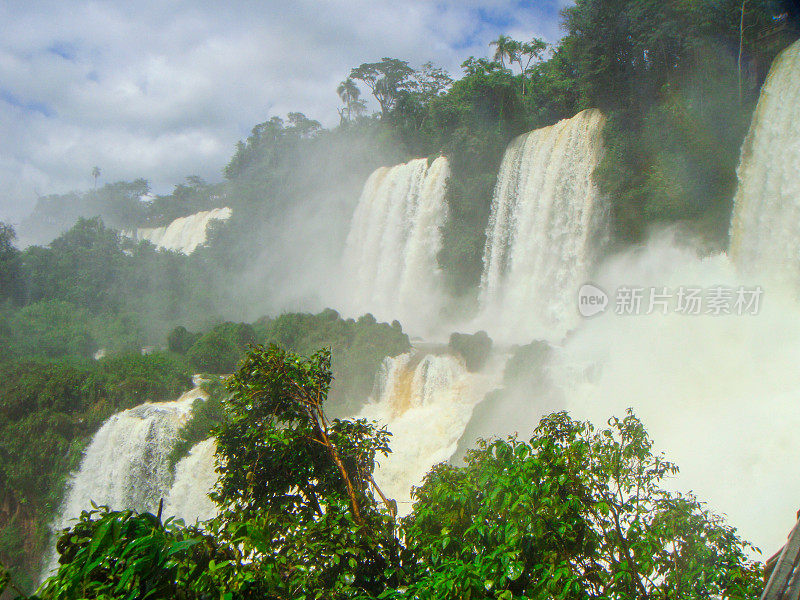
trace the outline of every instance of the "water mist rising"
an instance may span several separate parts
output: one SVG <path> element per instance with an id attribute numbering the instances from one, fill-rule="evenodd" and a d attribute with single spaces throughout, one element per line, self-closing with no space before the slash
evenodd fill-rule
<path id="1" fill-rule="evenodd" d="M 800 291 L 800 175 L 800 61 L 800 40 L 782 52 L 774 62 L 762 91 L 742 152 L 741 162 L 738 170 L 739 184 L 736 196 L 731 234 L 731 254 L 737 265 L 746 272 L 757 273 L 766 272 Z"/>
<path id="2" fill-rule="evenodd" d="M 622 416 L 629 406 L 643 420 L 657 447 L 682 469 L 680 475 L 668 485 L 680 491 L 692 490 L 715 511 L 727 514 L 729 523 L 739 529 L 742 536 L 760 546 L 767 557 L 782 544 L 792 524 L 800 495 L 800 480 L 794 476 L 800 448 L 800 311 L 796 303 L 771 287 L 765 289 L 758 315 L 683 315 L 673 312 L 621 316 L 614 313 L 613 299 L 609 312 L 582 323 L 559 351 L 548 369 L 571 415 L 601 425 L 612 415 Z M 753 286 L 759 282 L 743 279 L 725 254 L 700 259 L 694 249 L 682 248 L 667 236 L 651 240 L 647 246 L 610 259 L 597 273 L 597 284 L 611 293 L 620 286 L 666 287 L 674 293 L 682 285 L 708 289 L 721 285 L 736 289 L 739 285 Z"/>
<path id="3" fill-rule="evenodd" d="M 500 167 L 488 227 L 480 296 L 485 326 L 492 334 L 526 342 L 535 337 L 546 338 L 559 337 L 575 323 L 574 293 L 587 277 L 606 235 L 606 208 L 591 177 L 602 155 L 602 131 L 604 117 L 598 110 L 590 109 L 552 125 L 517 137 L 508 147 Z"/>
<path id="4" fill-rule="evenodd" d="M 230 208 L 223 207 L 197 213 L 176 219 L 167 226 L 158 228 L 140 228 L 134 231 L 127 231 L 122 233 L 138 241 L 146 240 L 161 248 L 181 252 L 188 255 L 206 242 L 207 228 L 212 220 L 219 220 L 224 221 L 230 218 L 232 212 Z"/>
<path id="5" fill-rule="evenodd" d="M 389 168 L 378 168 L 367 180 L 354 215 L 343 258 L 345 309 L 355 314 L 371 312 L 380 320 L 399 319 L 407 329 L 426 331 L 438 319 L 440 304 L 440 270 L 437 263 L 437 255 L 441 247 L 440 229 L 448 215 L 445 196 L 449 167 L 447 158 L 439 157 L 430 164 L 423 158 Z"/>
<path id="6" fill-rule="evenodd" d="M 410 491 L 412 486 L 420 484 L 424 476 L 434 464 L 447 460 L 453 455 L 472 413 L 472 409 L 499 380 L 498 364 L 490 364 L 480 373 L 469 373 L 462 358 L 443 354 L 417 354 L 413 352 L 385 359 L 378 376 L 376 398 L 364 408 L 359 417 L 377 421 L 386 426 L 393 435 L 389 442 L 393 452 L 387 457 L 379 457 L 375 478 L 384 493 L 389 497 L 397 500 L 399 513 L 403 515 L 410 513 Z"/>

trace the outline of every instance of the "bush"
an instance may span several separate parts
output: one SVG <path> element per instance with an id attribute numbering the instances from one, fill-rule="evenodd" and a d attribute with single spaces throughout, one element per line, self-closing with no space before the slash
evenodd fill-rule
<path id="1" fill-rule="evenodd" d="M 337 416 L 352 414 L 367 398 L 372 390 L 376 373 L 385 357 L 394 356 L 408 351 L 411 345 L 407 335 L 403 333 L 400 323 L 396 321 L 391 324 L 377 322 L 373 315 L 367 314 L 355 321 L 342 319 L 336 311 L 328 309 L 318 314 L 296 313 L 282 315 L 268 322 L 262 322 L 264 332 L 263 343 L 273 343 L 289 350 L 307 355 L 324 346 L 332 351 L 334 381 L 331 391 L 331 401 L 328 410 Z"/>
<path id="2" fill-rule="evenodd" d="M 168 349 L 172 352 L 180 354 L 186 354 L 191 347 L 199 340 L 202 334 L 189 332 L 184 326 L 176 326 L 170 333 L 168 337 Z"/>
<path id="3" fill-rule="evenodd" d="M 192 367 L 197 371 L 218 374 L 231 373 L 249 345 L 255 342 L 255 333 L 253 328 L 250 324 L 226 322 L 215 327 L 210 331 L 201 336 L 188 350 L 187 356 Z"/>
<path id="4" fill-rule="evenodd" d="M 478 371 L 484 366 L 491 352 L 492 346 L 492 340 L 485 331 L 480 331 L 474 334 L 452 333 L 449 340 L 449 348 L 454 352 L 461 355 L 464 359 L 468 370 L 473 372 Z"/>

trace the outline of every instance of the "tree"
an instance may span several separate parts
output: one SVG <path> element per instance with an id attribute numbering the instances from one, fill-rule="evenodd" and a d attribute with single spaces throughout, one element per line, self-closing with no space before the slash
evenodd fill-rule
<path id="1" fill-rule="evenodd" d="M 506 68 L 505 62 L 507 58 L 511 62 L 515 46 L 514 40 L 508 36 L 502 34 L 495 41 L 490 42 L 490 46 L 495 46 L 496 48 L 493 56 L 493 60 L 500 61 L 502 68 Z"/>
<path id="2" fill-rule="evenodd" d="M 423 558 L 410 578 L 408 598 L 606 598 L 627 599 L 656 598 L 755 598 L 762 588 L 761 567 L 746 558 L 750 546 L 692 496 L 667 492 L 659 486 L 663 479 L 677 471 L 677 467 L 652 452 L 652 443 L 640 421 L 629 412 L 625 418 L 609 420 L 610 428 L 599 431 L 560 412 L 544 418 L 528 444 L 513 438 L 482 443 L 468 455 L 466 468 L 445 464 L 436 466 L 416 491 L 414 511 L 403 525 L 408 550 Z"/>
<path id="3" fill-rule="evenodd" d="M 666 492 L 659 483 L 678 469 L 652 450 L 652 443 L 640 421 L 631 413 L 600 431 L 561 412 L 544 418 L 528 443 L 513 439 L 481 442 L 462 468 L 445 463 L 435 466 L 415 492 L 413 512 L 396 527 L 392 502 L 382 496 L 372 478 L 376 457 L 389 453 L 388 432 L 362 420 L 327 420 L 323 407 L 331 381 L 330 354 L 321 350 L 307 359 L 272 346 L 252 348 L 227 384 L 228 398 L 221 400 L 227 417 L 216 432 L 219 481 L 212 496 L 222 512 L 200 530 L 149 514 L 90 510 L 58 540 L 61 568 L 38 592 L 38 598 L 129 597 L 234 598 L 411 599 L 424 598 L 495 600 L 563 598 L 567 600 L 669 598 L 681 600 L 713 598 L 742 599 L 756 597 L 762 585 L 760 567 L 745 557 L 750 547 L 691 496 Z"/>
<path id="4" fill-rule="evenodd" d="M 22 292 L 22 287 L 20 267 L 20 253 L 14 244 L 16 237 L 16 233 L 12 225 L 0 222 L 0 301 L 7 300 L 20 300 Z"/>
<path id="5" fill-rule="evenodd" d="M 322 129 L 321 124 L 317 121 L 306 117 L 303 113 L 297 112 L 291 112 L 287 114 L 287 118 L 291 126 L 288 130 L 302 138 L 311 138 L 318 134 Z"/>
<path id="6" fill-rule="evenodd" d="M 415 91 L 420 94 L 426 103 L 446 92 L 453 85 L 453 80 L 447 72 L 441 67 L 435 65 L 430 61 L 423 64 L 420 70 L 415 73 L 414 78 L 416 82 Z"/>
<path id="7" fill-rule="evenodd" d="M 96 191 L 97 185 L 97 181 L 99 177 L 101 174 L 101 170 L 98 166 L 94 166 L 92 170 L 91 175 L 93 177 L 94 181 L 94 187 Z"/>
<path id="8" fill-rule="evenodd" d="M 364 63 L 350 72 L 349 79 L 363 81 L 371 90 L 381 109 L 382 118 L 386 118 L 396 103 L 399 93 L 405 90 L 413 89 L 414 85 L 412 78 L 414 71 L 406 61 L 390 58 L 383 58 L 380 62 L 370 63 Z"/>
<path id="9" fill-rule="evenodd" d="M 512 54 L 512 59 L 519 65 L 522 83 L 522 95 L 525 96 L 526 83 L 527 77 L 532 63 L 538 62 L 542 59 L 543 53 L 548 49 L 548 44 L 539 38 L 534 38 L 529 42 L 519 43 L 515 42 Z"/>
<path id="10" fill-rule="evenodd" d="M 348 122 L 352 120 L 355 102 L 358 102 L 360 95 L 360 90 L 351 77 L 349 77 L 342 81 L 337 88 L 337 93 L 345 105 L 346 118 Z"/>

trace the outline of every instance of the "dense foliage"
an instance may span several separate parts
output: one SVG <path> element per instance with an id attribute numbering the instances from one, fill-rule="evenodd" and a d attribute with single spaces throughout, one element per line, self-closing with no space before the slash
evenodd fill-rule
<path id="1" fill-rule="evenodd" d="M 111 351 L 138 349 L 162 337 L 168 326 L 180 320 L 197 319 L 199 314 L 213 315 L 209 292 L 198 284 L 201 266 L 191 263 L 182 254 L 158 251 L 150 244 L 135 244 L 96 218 L 81 220 L 46 247 L 32 246 L 16 252 L 7 259 L 0 255 L 0 271 L 13 269 L 14 301 L 0 306 L 0 318 L 10 330 L 11 344 L 5 351 L 15 356 L 41 355 L 54 357 L 66 354 L 88 357 L 101 347 Z"/>
<path id="2" fill-rule="evenodd" d="M 328 309 L 317 314 L 286 314 L 273 319 L 263 319 L 256 324 L 259 340 L 266 344 L 275 344 L 303 355 L 308 355 L 323 347 L 330 349 L 333 359 L 333 381 L 328 412 L 337 416 L 352 414 L 366 399 L 373 390 L 375 377 L 385 357 L 393 357 L 410 350 L 411 345 L 399 322 L 395 321 L 391 324 L 379 323 L 370 313 L 357 319 L 342 319 L 334 310 Z"/>
<path id="3" fill-rule="evenodd" d="M 660 483 L 678 469 L 654 452 L 643 425 L 631 413 L 599 431 L 560 412 L 544 418 L 528 443 L 514 438 L 481 443 L 462 467 L 442 464 L 434 468 L 414 494 L 413 513 L 396 523 L 394 503 L 383 497 L 372 478 L 376 458 L 389 452 L 389 433 L 364 421 L 328 420 L 323 409 L 331 379 L 330 354 L 322 351 L 307 359 L 273 347 L 254 347 L 228 382 L 227 421 L 217 430 L 220 480 L 212 496 L 222 511 L 202 531 L 158 516 L 100 509 L 88 512 L 58 541 L 61 569 L 41 587 L 36 598 L 55 599 L 117 597 L 126 598 L 480 598 L 491 599 L 538 598 L 753 598 L 761 591 L 760 567 L 747 559 L 748 545 L 693 497 L 665 491 Z"/>
<path id="4" fill-rule="evenodd" d="M 188 332 L 185 327 L 179 326 L 169 334 L 169 349 L 188 355 L 192 369 L 217 373 L 232 372 L 253 342 L 276 345 L 301 354 L 309 354 L 321 346 L 329 349 L 334 360 L 333 375 L 326 408 L 329 415 L 342 416 L 355 414 L 372 392 L 376 375 L 384 359 L 408 351 L 411 346 L 408 338 L 397 322 L 390 325 L 378 322 L 369 314 L 357 320 L 343 319 L 333 310 L 328 309 L 318 314 L 298 313 L 285 314 L 273 319 L 266 317 L 258 320 L 254 325 L 225 323 L 204 334 Z M 208 395 L 208 400 L 195 402 L 191 416 L 179 434 L 179 440 L 171 455 L 172 463 L 187 455 L 193 445 L 209 437 L 214 429 L 222 424 L 226 418 L 222 400 L 228 395 L 219 378 L 212 377 L 202 384 Z M 224 354 L 225 361 L 220 369 L 203 369 Z M 220 339 L 211 338 L 210 334 L 220 335 Z M 203 342 L 212 339 L 213 343 Z M 194 342 L 186 348 L 189 341 Z"/>

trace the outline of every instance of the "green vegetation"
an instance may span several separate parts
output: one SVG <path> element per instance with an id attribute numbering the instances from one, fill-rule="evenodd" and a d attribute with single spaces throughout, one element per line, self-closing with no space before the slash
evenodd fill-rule
<path id="1" fill-rule="evenodd" d="M 252 343 L 274 344 L 298 353 L 309 354 L 319 347 L 325 347 L 330 351 L 335 362 L 327 407 L 328 415 L 348 416 L 357 412 L 372 391 L 376 375 L 383 359 L 409 351 L 411 346 L 407 335 L 403 333 L 398 321 L 392 324 L 378 323 L 371 314 L 363 316 L 358 321 L 341 319 L 335 311 L 328 309 L 318 314 L 299 313 L 285 314 L 273 319 L 265 317 L 257 321 L 254 325 L 226 323 L 216 327 L 206 334 L 193 334 L 180 325 L 168 336 L 172 350 L 192 339 L 197 340 L 186 352 L 194 369 L 213 363 L 224 353 L 224 369 L 198 369 L 218 373 L 232 372 Z M 169 458 L 173 464 L 185 456 L 195 444 L 210 437 L 214 429 L 224 423 L 227 417 L 223 407 L 223 400 L 227 395 L 221 379 L 213 376 L 202 384 L 209 396 L 208 400 L 195 402 L 191 416 L 179 434 L 179 440 Z"/>
<path id="2" fill-rule="evenodd" d="M 200 336 L 189 348 L 186 353 L 190 363 L 195 371 L 217 374 L 231 373 L 248 346 L 256 342 L 254 328 L 249 324 L 227 322 L 216 326 L 206 333 Z"/>
<path id="3" fill-rule="evenodd" d="M 170 352 L 156 351 L 144 356 L 132 341 L 135 351 L 110 354 L 96 361 L 90 359 L 108 322 L 63 300 L 43 300 L 9 312 L 0 334 L 4 340 L 5 361 L 0 361 L 0 559 L 11 567 L 17 578 L 28 586 L 47 539 L 47 524 L 62 495 L 66 475 L 78 466 L 81 452 L 92 435 L 112 413 L 149 401 L 171 400 L 190 387 L 190 372 L 232 373 L 250 346 L 257 342 L 275 342 L 307 352 L 310 347 L 330 347 L 339 364 L 329 406 L 336 414 L 352 414 L 367 399 L 383 358 L 407 351 L 411 345 L 399 324 L 377 323 L 370 314 L 356 320 L 343 320 L 331 309 L 317 314 L 286 314 L 274 319 L 264 318 L 253 324 L 225 322 L 196 334 L 179 325 L 166 337 Z M 228 417 L 222 406 L 226 393 L 219 377 L 207 376 L 208 401 L 197 401 L 170 458 L 173 464 L 186 455 L 193 445 L 209 437 Z"/>
<path id="4" fill-rule="evenodd" d="M 599 431 L 560 412 L 544 418 L 528 443 L 514 438 L 481 444 L 469 454 L 465 467 L 438 464 L 416 491 L 413 513 L 397 522 L 394 502 L 384 498 L 372 479 L 376 458 L 389 452 L 389 433 L 364 421 L 328 419 L 323 408 L 332 377 L 329 352 L 323 351 L 306 358 L 273 347 L 253 347 L 227 385 L 230 396 L 222 402 L 228 417 L 217 431 L 220 480 L 212 496 L 222 512 L 201 530 L 152 515 L 94 509 L 59 539 L 60 569 L 37 592 L 40 599 L 101 598 L 361 598 L 475 598 L 501 600 L 529 598 L 754 598 L 762 588 L 761 567 L 746 558 L 749 546 L 693 497 L 665 491 L 659 484 L 678 468 L 652 452 L 652 444 L 642 424 L 631 413 Z"/>
<path id="5" fill-rule="evenodd" d="M 376 374 L 384 358 L 396 356 L 410 350 L 411 345 L 399 322 L 395 321 L 390 325 L 377 322 L 371 314 L 364 315 L 356 321 L 341 319 L 336 311 L 328 309 L 318 314 L 285 314 L 271 320 L 265 319 L 255 324 L 259 340 L 266 344 L 275 344 L 292 351 L 307 355 L 322 347 L 330 349 L 334 362 L 333 375 L 334 379 L 331 391 L 331 402 L 328 406 L 329 413 L 339 416 L 353 414 L 363 403 L 372 391 Z"/>
<path id="6" fill-rule="evenodd" d="M 340 126 L 329 130 L 300 112 L 271 117 L 253 127 L 251 134 L 237 145 L 220 184 L 211 185 L 192 175 L 167 195 L 151 199 L 146 180 L 111 184 L 80 194 L 43 198 L 24 230 L 43 224 L 58 227 L 79 217 L 99 216 L 116 228 L 163 225 L 177 217 L 224 204 L 233 208 L 232 220 L 212 231 L 210 246 L 184 262 L 199 267 L 194 273 L 219 295 L 221 307 L 238 300 L 245 271 L 248 289 L 267 290 L 276 278 L 252 281 L 252 256 L 271 251 L 276 226 L 301 206 L 349 207 L 372 169 L 416 156 L 447 155 L 452 174 L 446 195 L 450 214 L 443 228 L 443 244 L 439 257 L 450 292 L 463 300 L 472 297 L 479 282 L 486 228 L 497 171 L 506 146 L 514 136 L 574 115 L 577 111 L 595 106 L 606 114 L 606 151 L 595 177 L 611 203 L 614 239 L 619 245 L 637 241 L 654 225 L 682 222 L 691 226 L 713 246 L 724 247 L 739 151 L 761 85 L 774 56 L 794 38 L 791 28 L 771 34 L 782 7 L 775 0 L 675 2 L 652 0 L 580 0 L 563 10 L 564 37 L 554 46 L 539 39 L 515 40 L 503 34 L 492 43 L 493 58 L 468 57 L 458 78 L 429 62 L 417 68 L 402 59 L 388 57 L 353 68 L 335 90 L 342 102 Z M 184 298 L 195 303 L 183 315 L 209 315 L 208 307 L 179 292 L 166 303 L 175 314 Z M 365 94 L 372 94 L 380 109 L 378 114 L 366 115 Z M 264 314 L 271 305 L 267 297 L 256 309 Z M 158 268 L 186 269 L 184 265 L 162 265 Z M 55 277 L 39 284 L 59 284 Z M 333 228 L 346 228 L 346 218 Z M 140 306 L 126 312 L 142 314 Z"/>
<path id="7" fill-rule="evenodd" d="M 744 544 L 692 499 L 667 495 L 656 484 L 671 468 L 649 453 L 649 442 L 633 416 L 615 423 L 609 433 L 597 434 L 559 414 L 545 420 L 529 444 L 512 439 L 480 447 L 463 468 L 437 467 L 419 490 L 414 514 L 398 526 L 387 507 L 374 500 L 370 479 L 376 454 L 388 451 L 386 434 L 365 423 L 326 420 L 319 410 L 270 379 L 279 371 L 300 388 L 324 395 L 329 415 L 352 414 L 369 393 L 381 361 L 411 347 L 399 323 L 377 323 L 371 315 L 345 321 L 334 311 L 263 318 L 251 325 L 226 321 L 276 313 L 296 276 L 308 280 L 330 276 L 327 248 L 300 248 L 318 271 L 287 264 L 284 272 L 261 269 L 260 257 L 296 250 L 297 238 L 281 239 L 288 222 L 304 226 L 323 207 L 324 229 L 311 233 L 341 245 L 349 208 L 371 170 L 416 156 L 447 155 L 451 168 L 440 262 L 450 291 L 467 309 L 479 282 L 491 199 L 502 154 L 512 137 L 594 106 L 606 113 L 605 155 L 595 177 L 611 203 L 615 242 L 637 242 L 652 225 L 687 223 L 712 244 L 724 246 L 739 149 L 771 58 L 791 41 L 790 32 L 767 35 L 778 8 L 768 0 L 733 1 L 579 0 L 563 12 L 566 35 L 556 46 L 501 36 L 493 44 L 493 58 L 467 58 L 459 78 L 428 62 L 417 69 L 396 57 L 359 65 L 339 86 L 341 124 L 330 131 L 301 113 L 268 118 L 239 143 L 218 185 L 190 176 L 166 196 L 152 197 L 145 179 L 97 186 L 100 168 L 93 169 L 94 190 L 44 198 L 20 230 L 25 240 L 48 244 L 19 249 L 13 227 L 0 223 L 0 554 L 22 588 L 21 573 L 35 573 L 49 516 L 88 438 L 112 412 L 149 400 L 171 399 L 188 386 L 189 372 L 231 373 L 244 362 L 256 370 L 248 376 L 240 370 L 228 392 L 215 387 L 183 430 L 173 461 L 217 428 L 231 436 L 219 451 L 231 467 L 217 498 L 226 510 L 207 535 L 144 515 L 92 511 L 62 545 L 66 565 L 48 592 L 52 597 L 174 595 L 199 598 L 222 589 L 240 597 L 301 597 L 305 590 L 325 590 L 323 597 L 520 597 L 659 596 L 668 583 L 677 597 L 747 597 L 757 588 L 756 570 L 743 559 Z M 234 209 L 230 221 L 210 228 L 208 245 L 188 257 L 123 238 L 115 229 L 163 226 L 175 218 L 222 205 Z M 545 345 L 519 348 L 505 370 L 507 387 L 544 386 Z M 488 338 L 454 338 L 450 344 L 476 369 L 485 358 Z M 245 412 L 242 393 L 250 385 L 267 407 L 279 409 L 274 419 Z M 305 356 L 327 346 L 333 357 L 332 373 L 323 354 L 309 361 L 275 350 L 249 350 L 254 343 L 274 343 Z M 619 484 L 625 496 L 632 477 L 648 495 L 615 505 L 606 487 Z M 365 93 L 374 95 L 381 113 L 366 115 Z M 141 348 L 165 343 L 170 352 L 140 356 Z M 233 443 L 244 439 L 256 446 L 237 450 Z M 328 443 L 317 435 L 330 424 Z M 90 361 L 101 348 L 109 357 Z M 129 557 L 112 564 L 101 557 Z"/>

